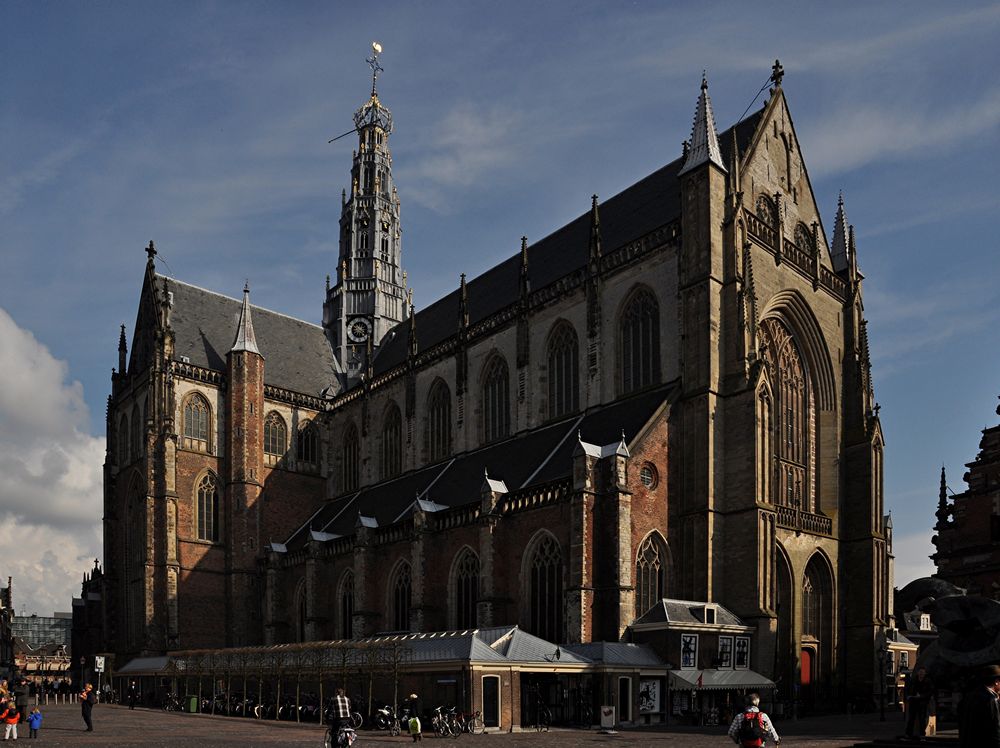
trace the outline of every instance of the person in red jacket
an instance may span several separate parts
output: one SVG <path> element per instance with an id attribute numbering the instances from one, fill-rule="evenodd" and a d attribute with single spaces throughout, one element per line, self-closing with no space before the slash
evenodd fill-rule
<path id="1" fill-rule="evenodd" d="M 5 725 L 5 731 L 4 740 L 8 740 L 12 738 L 18 740 L 17 725 L 20 719 L 20 713 L 13 702 L 7 701 L 0 704 L 0 718 L 2 718 Z"/>

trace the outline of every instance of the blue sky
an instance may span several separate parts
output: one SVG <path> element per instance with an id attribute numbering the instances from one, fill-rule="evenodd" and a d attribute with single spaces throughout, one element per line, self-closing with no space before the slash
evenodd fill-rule
<path id="1" fill-rule="evenodd" d="M 326 142 L 351 127 L 351 115 L 368 94 L 370 41 L 384 44 L 380 93 L 395 117 L 394 172 L 402 203 L 403 257 L 418 308 L 517 250 L 522 233 L 534 241 L 587 210 L 591 193 L 609 197 L 677 156 L 689 129 L 702 69 L 706 69 L 720 130 L 739 118 L 780 57 L 786 71 L 784 86 L 829 236 L 839 189 L 857 233 L 878 398 L 886 437 L 886 498 L 895 520 L 899 585 L 932 569 L 926 558 L 940 466 L 946 464 L 952 489 L 962 490 L 963 464 L 976 456 L 980 428 L 998 422 L 994 410 L 1000 389 L 1000 267 L 994 219 L 1000 204 L 996 172 L 1000 147 L 1000 4 L 768 4 L 384 2 L 378 4 L 213 2 L 12 2 L 0 3 L 0 244 L 0 547 L 24 549 L 2 557 L 0 576 L 14 573 L 16 605 L 42 614 L 67 607 L 83 570 L 100 554 L 101 477 L 105 407 L 120 322 L 132 329 L 148 239 L 156 240 L 162 270 L 199 285 L 236 296 L 249 277 L 255 303 L 312 321 L 320 319 L 325 274 L 334 272 L 340 190 L 347 186 L 352 139 Z"/>

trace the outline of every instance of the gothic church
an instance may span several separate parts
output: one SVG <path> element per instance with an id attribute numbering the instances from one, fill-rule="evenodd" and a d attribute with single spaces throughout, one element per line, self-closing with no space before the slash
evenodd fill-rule
<path id="1" fill-rule="evenodd" d="M 339 253 L 317 325 L 251 305 L 248 287 L 235 299 L 161 274 L 151 241 L 130 348 L 123 325 L 108 407 L 104 515 L 107 647 L 119 660 L 171 650 L 358 637 L 385 631 L 433 631 L 514 624 L 547 640 L 566 644 L 627 639 L 630 625 L 666 597 L 723 604 L 754 631 L 751 667 L 783 684 L 806 683 L 828 697 L 875 683 L 875 643 L 888 621 L 888 564 L 882 495 L 882 435 L 874 399 L 857 252 L 842 200 L 827 239 L 776 65 L 765 106 L 718 135 L 706 81 L 697 98 L 693 130 L 683 154 L 609 200 L 594 200 L 580 217 L 520 251 L 419 312 L 414 309 L 401 263 L 400 202 L 392 175 L 392 118 L 375 87 L 355 116 L 357 143 L 339 222 Z"/>

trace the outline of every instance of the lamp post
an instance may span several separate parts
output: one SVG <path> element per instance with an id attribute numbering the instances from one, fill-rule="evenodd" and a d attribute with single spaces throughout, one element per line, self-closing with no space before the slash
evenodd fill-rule
<path id="1" fill-rule="evenodd" d="M 885 722 L 885 664 L 888 652 L 888 645 L 883 633 L 881 644 L 880 642 L 877 651 L 878 660 L 879 664 L 878 675 L 880 686 L 880 721 Z"/>

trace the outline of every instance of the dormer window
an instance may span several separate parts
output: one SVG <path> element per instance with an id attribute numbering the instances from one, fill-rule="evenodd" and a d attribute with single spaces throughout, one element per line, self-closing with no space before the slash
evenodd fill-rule
<path id="1" fill-rule="evenodd" d="M 704 610 L 704 620 L 705 624 L 711 624 L 713 625 L 717 623 L 717 610 L 715 606 L 706 606 Z"/>
<path id="2" fill-rule="evenodd" d="M 919 621 L 919 629 L 922 631 L 931 631 L 931 622 L 929 614 L 921 614 Z"/>

